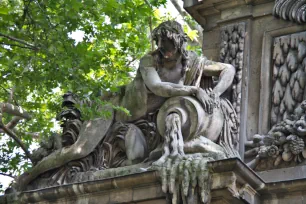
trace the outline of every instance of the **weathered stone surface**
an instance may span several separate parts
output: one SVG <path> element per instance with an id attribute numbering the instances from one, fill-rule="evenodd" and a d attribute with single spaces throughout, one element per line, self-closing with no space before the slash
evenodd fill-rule
<path id="1" fill-rule="evenodd" d="M 237 115 L 238 120 L 240 123 L 241 103 L 242 79 L 242 75 L 244 63 L 244 58 L 245 39 L 246 31 L 245 33 L 246 25 L 244 22 L 222 26 L 221 31 L 220 59 L 221 62 L 232 64 L 236 70 L 235 79 L 233 83 L 231 92 L 228 96 L 232 103 Z M 239 14 L 242 11 L 238 11 Z M 231 16 L 232 18 L 232 14 L 228 14 Z M 240 8 L 243 10 L 245 8 Z"/>
<path id="2" fill-rule="evenodd" d="M 269 130 L 267 120 L 269 117 L 270 110 L 268 105 L 271 101 L 270 94 L 271 89 L 266 78 L 270 74 L 266 71 L 271 69 L 272 58 L 271 51 L 273 44 L 273 38 L 294 33 L 300 32 L 306 29 L 305 25 L 300 25 L 287 21 L 277 19 L 271 15 L 275 4 L 275 0 L 257 0 L 241 1 L 235 0 L 231 1 L 215 0 L 200 1 L 196 0 L 184 0 L 184 7 L 201 25 L 204 29 L 203 35 L 205 39 L 203 45 L 203 51 L 209 59 L 216 59 L 220 56 L 221 44 L 221 37 L 216 37 L 221 35 L 222 31 L 222 27 L 230 26 L 234 23 L 245 23 L 246 27 L 245 48 L 243 53 L 244 59 L 242 78 L 242 90 L 241 94 L 243 99 L 241 105 L 241 126 L 240 130 L 241 137 L 241 141 L 244 139 L 249 140 L 255 133 L 266 134 Z M 272 41 L 265 40 L 271 36 Z M 286 1 L 279 1 L 280 4 Z M 241 8 L 248 8 L 244 10 Z"/>
<path id="3" fill-rule="evenodd" d="M 147 172 L 106 179 L 85 182 L 29 191 L 13 194 L 0 197 L 0 203 L 2 204 L 43 203 L 54 203 L 61 204 L 65 203 L 92 204 L 105 203 L 109 204 L 114 203 L 140 203 L 144 204 L 157 203 L 168 203 L 167 198 L 169 195 L 163 194 L 161 187 L 158 172 L 152 171 L 147 171 Z M 218 203 L 222 200 L 232 203 L 244 203 L 245 199 L 248 203 L 252 203 L 240 196 L 241 192 L 247 192 L 244 188 L 240 188 L 247 183 L 249 184 L 249 189 L 261 189 L 264 187 L 264 183 L 251 171 L 237 159 L 232 159 L 216 162 L 210 162 L 208 165 L 212 171 L 213 183 L 211 184 L 212 192 L 212 203 Z M 254 199 L 254 195 L 250 194 L 250 198 Z M 197 201 L 193 203 L 201 203 Z"/>
<path id="4" fill-rule="evenodd" d="M 30 191 L 7 195 L 0 197 L 0 204 L 17 204 L 30 203 L 45 204 L 49 203 L 62 204 L 99 204 L 126 203 L 141 204 L 164 203 L 169 203 L 168 195 L 164 194 L 162 191 L 158 172 L 152 171 L 118 177 L 79 183 Z M 211 186 L 212 192 L 212 204 L 230 203 L 237 204 L 263 204 L 274 203 L 278 204 L 293 203 L 303 203 L 303 199 L 305 199 L 306 179 L 290 179 L 286 181 L 270 182 L 265 182 L 257 175 L 238 159 L 229 159 L 207 163 L 212 173 L 212 182 Z M 192 203 L 198 204 L 202 203 L 195 197 Z"/>
<path id="5" fill-rule="evenodd" d="M 99 104 L 99 108 L 95 106 L 96 101 L 79 100 L 75 95 L 70 92 L 64 95 L 63 110 L 57 117 L 62 121 L 63 133 L 61 139 L 61 146 L 56 149 L 48 148 L 45 158 L 38 157 L 36 165 L 31 169 L 17 178 L 13 188 L 19 191 L 40 189 L 57 186 L 61 189 L 66 184 L 72 184 L 72 189 L 68 188 L 66 193 L 72 196 L 79 192 L 83 194 L 84 186 L 75 184 L 79 182 L 94 181 L 98 178 L 108 178 L 112 176 L 125 175 L 132 172 L 135 167 L 127 168 L 111 169 L 141 163 L 154 161 L 151 169 L 158 170 L 162 181 L 162 189 L 164 193 L 169 193 L 173 204 L 195 200 L 206 204 L 210 202 L 210 188 L 212 176 L 208 168 L 208 162 L 220 159 L 239 157 L 238 150 L 239 139 L 238 134 L 239 122 L 233 106 L 229 101 L 221 97 L 231 85 L 234 79 L 236 70 L 234 66 L 226 62 L 215 62 L 186 49 L 187 36 L 180 24 L 175 21 L 165 21 L 152 31 L 152 37 L 158 47 L 155 51 L 146 55 L 141 59 L 136 76 L 130 83 L 120 89 L 120 93 L 106 97 L 116 105 L 122 106 L 131 111 L 129 115 L 113 110 L 109 111 L 111 117 L 106 119 L 99 118 L 86 121 L 81 120 L 81 107 L 86 105 L 91 108 L 108 110 L 113 107 Z M 109 195 L 109 203 L 133 202 L 133 190 L 124 187 L 128 181 L 132 185 L 138 182 L 128 176 L 123 183 L 121 179 L 113 179 L 111 184 L 106 183 L 100 188 L 106 188 L 113 185 L 121 191 L 111 191 Z M 231 37 L 233 43 L 229 51 L 232 57 L 235 55 L 235 60 L 227 62 L 242 64 L 242 58 L 237 56 L 237 50 L 243 51 L 244 44 L 238 36 L 243 35 L 243 26 L 238 26 Z M 42 196 L 48 197 L 53 191 L 44 191 Z M 240 90 L 239 80 L 234 91 Z M 85 202 L 89 200 L 82 197 L 78 202 Z M 35 196 L 28 199 L 35 201 Z M 240 98 L 238 92 L 236 98 Z"/>

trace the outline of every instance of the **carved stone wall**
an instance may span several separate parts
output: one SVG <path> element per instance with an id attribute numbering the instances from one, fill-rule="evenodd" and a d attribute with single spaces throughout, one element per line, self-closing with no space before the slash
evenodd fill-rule
<path id="1" fill-rule="evenodd" d="M 227 36 L 223 34 L 225 28 L 245 22 L 245 27 L 242 78 L 240 115 L 235 104 L 236 111 L 240 117 L 240 139 L 251 140 L 254 134 L 265 134 L 270 130 L 272 94 L 273 85 L 271 80 L 273 73 L 270 67 L 274 64 L 273 57 L 273 50 L 274 39 L 280 36 L 306 31 L 306 24 L 292 23 L 299 21 L 290 19 L 285 20 L 282 16 L 278 20 L 275 16 L 282 15 L 305 15 L 305 1 L 295 0 L 244 0 L 207 0 L 203 1 L 199 0 L 184 0 L 184 7 L 203 28 L 203 52 L 205 56 L 216 61 L 221 60 L 223 62 L 227 55 L 223 48 L 230 53 L 230 49 L 224 45 L 224 38 L 228 38 L 231 34 Z M 295 47 L 294 53 L 298 51 Z M 239 92 L 235 95 L 239 97 Z M 246 142 L 241 141 L 241 144 Z M 241 147 L 241 153 L 243 148 Z"/>
<path id="2" fill-rule="evenodd" d="M 306 77 L 305 73 L 306 63 L 306 32 L 299 32 L 301 33 L 292 34 L 279 37 L 274 39 L 273 59 L 272 90 L 271 120 L 271 127 L 277 123 L 286 119 L 290 117 L 298 106 L 305 98 L 305 83 Z"/>
<path id="3" fill-rule="evenodd" d="M 248 165 L 257 171 L 262 171 L 280 168 L 292 167 L 300 165 L 305 165 L 306 151 L 305 145 L 306 139 L 306 133 L 305 129 L 306 125 L 306 102 L 305 100 L 306 96 L 305 83 L 306 77 L 305 73 L 306 57 L 306 32 L 301 30 L 295 31 L 291 29 L 281 29 L 269 32 L 266 32 L 264 40 L 262 73 L 261 74 L 262 83 L 261 94 L 262 131 L 254 135 L 251 141 L 247 142 L 246 147 L 245 158 L 252 158 Z"/>
<path id="4" fill-rule="evenodd" d="M 225 26 L 220 29 L 221 35 L 220 59 L 221 62 L 232 64 L 236 69 L 236 73 L 232 87 L 231 100 L 237 114 L 238 120 L 240 123 L 240 118 L 241 96 L 242 75 L 243 61 L 244 47 L 245 39 L 245 30 L 246 26 L 244 22 L 233 24 Z"/>

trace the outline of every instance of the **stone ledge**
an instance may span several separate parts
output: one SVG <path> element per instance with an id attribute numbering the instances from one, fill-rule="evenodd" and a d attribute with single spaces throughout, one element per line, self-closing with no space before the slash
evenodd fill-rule
<path id="1" fill-rule="evenodd" d="M 230 158 L 232 159 L 228 159 L 211 162 L 210 161 L 209 166 L 215 174 L 217 173 L 232 172 L 236 175 L 237 179 L 238 182 L 243 183 L 247 183 L 253 188 L 256 190 L 259 190 L 264 188 L 265 184 L 264 180 L 261 178 L 243 162 L 239 159 L 235 158 Z"/>
<path id="2" fill-rule="evenodd" d="M 102 179 L 47 188 L 6 195 L 0 197 L 0 204 L 16 204 L 35 203 L 44 204 L 48 203 L 63 204 L 97 204 L 131 203 L 138 204 L 148 204 L 159 203 L 164 204 L 168 203 L 166 194 L 162 192 L 159 176 L 157 171 L 147 171 L 139 173 L 132 172 L 132 174 Z M 265 183 L 255 172 L 250 169 L 239 159 L 234 158 L 216 161 L 208 163 L 212 171 L 212 182 L 211 186 L 212 204 L 227 203 L 243 204 L 247 203 L 252 204 L 269 203 L 273 202 L 280 203 L 283 197 L 298 202 L 306 198 L 303 193 L 306 189 L 306 179 L 302 179 Z M 108 169 L 103 172 L 97 172 L 97 175 L 109 175 Z M 123 170 L 118 169 L 113 172 L 119 172 Z M 196 204 L 200 202 L 196 201 Z"/>
<path id="3" fill-rule="evenodd" d="M 58 186 L 12 194 L 7 195 L 0 197 L 0 204 L 31 203 L 63 203 L 67 204 L 78 203 L 82 204 L 93 203 L 154 203 L 166 203 L 166 194 L 162 193 L 158 172 L 154 171 L 147 171 L 139 173 L 128 171 L 129 175 L 120 176 L 96 180 Z M 213 172 L 212 179 L 212 203 L 226 200 L 231 203 L 244 203 L 253 199 L 257 195 L 255 190 L 263 187 L 264 183 L 257 175 L 238 159 L 228 159 L 208 163 Z M 100 171 L 95 173 L 98 178 L 109 176 L 110 170 Z M 117 169 L 112 172 L 118 172 L 114 175 L 120 175 L 122 170 Z M 136 166 L 140 167 L 141 165 Z"/>
<path id="4" fill-rule="evenodd" d="M 274 183 L 282 181 L 295 180 L 302 179 L 306 178 L 306 165 L 301 166 L 291 167 L 287 168 L 275 169 L 265 171 L 257 172 L 257 173 L 266 183 L 270 183 L 274 182 Z"/>
<path id="5" fill-rule="evenodd" d="M 77 198 L 84 201 L 84 197 L 98 196 L 96 195 L 101 193 L 101 200 L 107 199 L 108 201 L 104 203 L 112 202 L 113 203 L 129 202 L 134 201 L 140 201 L 145 199 L 165 197 L 161 190 L 159 183 L 157 172 L 153 171 L 150 171 L 142 173 L 138 173 L 130 175 L 111 178 L 64 185 L 29 191 L 13 194 L 6 195 L 1 197 L 0 202 L 1 204 L 12 203 L 39 203 L 45 201 L 47 202 L 62 203 L 63 199 L 74 200 Z M 140 194 L 144 187 L 149 194 Z"/>

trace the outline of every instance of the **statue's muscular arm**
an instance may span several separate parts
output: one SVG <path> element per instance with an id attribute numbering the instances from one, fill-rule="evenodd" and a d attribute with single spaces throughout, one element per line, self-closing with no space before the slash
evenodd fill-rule
<path id="1" fill-rule="evenodd" d="M 188 96 L 196 94 L 198 90 L 198 88 L 194 86 L 185 86 L 181 84 L 177 84 L 168 82 L 162 82 L 153 64 L 153 57 L 148 55 L 141 59 L 139 68 L 144 82 L 149 90 L 153 93 L 158 96 L 166 97 L 183 96 Z"/>
<path id="2" fill-rule="evenodd" d="M 203 71 L 204 75 L 209 76 L 219 76 L 219 80 L 218 84 L 214 87 L 213 92 L 217 98 L 218 97 L 221 95 L 229 88 L 233 81 L 235 74 L 235 69 L 232 65 L 223 63 L 208 61 L 208 63 L 203 67 Z"/>

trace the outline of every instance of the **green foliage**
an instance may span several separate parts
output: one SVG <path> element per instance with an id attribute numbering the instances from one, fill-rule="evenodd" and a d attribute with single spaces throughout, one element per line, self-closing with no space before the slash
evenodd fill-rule
<path id="1" fill-rule="evenodd" d="M 196 52 L 199 55 L 203 54 L 202 53 L 202 51 L 200 43 L 196 41 L 199 36 L 198 35 L 198 31 L 196 30 L 191 29 L 189 26 L 189 24 L 194 25 L 196 24 L 195 20 L 190 17 L 189 15 L 183 18 L 184 22 L 182 25 L 185 33 L 186 33 L 189 39 L 189 41 L 187 45 L 187 50 L 191 50 Z M 154 13 L 154 16 L 157 20 L 153 23 L 155 23 L 154 26 L 156 26 L 161 23 L 165 21 L 172 20 L 176 20 L 176 17 L 171 15 L 170 13 L 166 13 L 166 15 L 162 15 L 159 9 L 155 9 L 153 15 Z"/>
<path id="2" fill-rule="evenodd" d="M 97 97 L 90 100 L 90 105 L 86 104 L 88 103 L 79 104 L 75 104 L 75 106 L 81 113 L 81 119 L 84 120 L 89 120 L 97 118 L 110 118 L 112 115 L 112 110 L 116 110 L 121 111 L 128 115 L 130 115 L 130 112 L 126 108 L 119 106 L 114 105 L 111 103 L 107 101 L 102 101 Z"/>
<path id="3" fill-rule="evenodd" d="M 26 133 L 39 132 L 42 137 L 47 137 L 50 133 L 56 113 L 60 111 L 61 95 L 70 90 L 80 96 L 86 95 L 92 98 L 102 91 L 114 91 L 117 87 L 130 82 L 129 72 L 134 72 L 133 63 L 150 50 L 149 27 L 149 19 L 156 21 L 153 12 L 155 8 L 166 2 L 165 0 L 153 0 L 148 2 L 141 0 L 106 0 L 102 1 L 86 0 L 0 0 L 0 74 L 1 78 L 0 97 L 0 102 L 8 101 L 10 91 L 14 90 L 14 103 L 20 105 L 31 113 L 33 120 L 20 123 L 17 127 L 19 136 L 28 147 L 33 143 L 33 138 Z M 28 168 L 29 163 L 14 141 L 8 139 L 6 144 L 1 145 L 0 158 L 10 162 L 0 162 L 1 172 L 16 175 Z M 77 42 L 69 36 L 76 31 L 84 33 L 83 41 Z M 92 117 L 96 114 L 98 107 L 87 109 L 83 117 Z M 128 112 L 120 107 L 113 107 L 124 111 Z M 0 134 L 0 139 L 5 136 Z"/>

